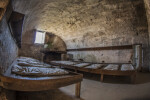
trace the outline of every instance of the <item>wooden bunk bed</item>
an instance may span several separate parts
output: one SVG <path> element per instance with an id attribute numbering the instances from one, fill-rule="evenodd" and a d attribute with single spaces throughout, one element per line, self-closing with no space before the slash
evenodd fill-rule
<path id="1" fill-rule="evenodd" d="M 128 63 L 98 63 L 85 62 L 71 61 L 51 61 L 51 64 L 54 65 L 59 66 L 61 67 L 75 70 L 76 72 L 79 71 L 89 72 L 90 73 L 101 74 L 101 81 L 103 81 L 104 77 L 104 75 L 109 75 L 126 76 L 130 76 L 131 78 L 131 82 L 134 83 L 135 83 L 136 73 L 139 69 L 140 71 L 141 63 L 141 45 L 127 45 L 123 46 L 117 46 L 105 47 L 91 48 L 93 49 L 89 48 L 75 49 L 67 50 L 70 51 L 85 51 L 102 50 L 118 50 L 129 49 L 133 50 L 133 61 L 131 64 L 130 62 Z M 82 66 L 77 66 L 79 65 L 84 65 Z"/>
<path id="2" fill-rule="evenodd" d="M 51 65 L 39 62 L 38 63 L 32 62 L 31 63 L 29 59 L 28 61 L 30 62 L 23 61 L 23 63 L 18 63 L 17 59 L 7 71 L 4 75 L 0 75 L 0 85 L 1 87 L 9 90 L 18 91 L 42 91 L 46 90 L 55 89 L 69 85 L 74 84 L 76 84 L 75 93 L 76 96 L 79 97 L 80 97 L 80 93 L 81 83 L 83 76 L 80 74 L 74 72 L 70 72 L 65 70 L 56 68 Z M 42 72 L 44 68 L 45 68 L 47 71 L 49 67 L 50 69 L 48 70 L 54 69 L 52 70 L 58 69 L 54 72 L 52 71 Z M 38 75 L 39 74 L 41 75 Z"/>

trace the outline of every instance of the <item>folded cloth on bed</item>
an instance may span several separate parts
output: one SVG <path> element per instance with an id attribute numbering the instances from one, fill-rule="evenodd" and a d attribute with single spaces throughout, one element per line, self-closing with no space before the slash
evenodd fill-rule
<path id="1" fill-rule="evenodd" d="M 35 62 L 40 61 L 38 60 L 33 58 L 27 57 L 20 57 L 16 60 L 19 61 L 30 62 L 30 61 Z"/>
<path id="2" fill-rule="evenodd" d="M 90 65 L 90 63 L 78 63 L 80 64 L 76 64 L 73 66 L 78 67 L 84 67 Z"/>
<path id="3" fill-rule="evenodd" d="M 50 62 L 55 63 L 67 65 L 72 65 L 77 64 L 77 62 L 67 61 L 52 61 Z"/>
<path id="4" fill-rule="evenodd" d="M 84 68 L 96 69 L 100 68 L 104 65 L 102 64 L 94 64 L 90 65 Z"/>
<path id="5" fill-rule="evenodd" d="M 17 60 L 17 64 L 21 66 L 26 66 L 39 67 L 51 67 L 51 65 L 45 63 L 35 59 L 31 58 L 23 57 L 19 57 Z"/>
<path id="6" fill-rule="evenodd" d="M 32 61 L 28 62 L 23 62 L 25 61 L 21 62 L 21 61 L 17 63 L 18 65 L 22 66 L 26 66 L 39 67 L 50 67 L 52 66 L 43 62 L 30 62 Z"/>
<path id="7" fill-rule="evenodd" d="M 108 70 L 118 70 L 119 66 L 120 65 L 114 64 L 110 64 L 108 65 L 103 69 Z"/>
<path id="8" fill-rule="evenodd" d="M 132 64 L 123 64 L 121 67 L 121 71 L 134 70 L 134 66 L 133 68 Z"/>
<path id="9" fill-rule="evenodd" d="M 51 76 L 64 75 L 70 73 L 62 69 L 58 68 L 47 68 L 33 67 L 22 67 L 18 65 L 14 65 L 11 70 L 13 74 L 14 73 L 19 75 L 23 75 L 24 77 L 24 75 L 29 76 Z"/>

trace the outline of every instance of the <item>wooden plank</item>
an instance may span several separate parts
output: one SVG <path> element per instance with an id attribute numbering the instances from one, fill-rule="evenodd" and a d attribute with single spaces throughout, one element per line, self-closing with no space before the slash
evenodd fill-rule
<path id="1" fill-rule="evenodd" d="M 37 80 L 33 79 L 34 80 L 30 79 L 22 79 L 16 78 L 5 76 L 0 76 L 1 81 L 3 85 L 2 87 L 6 89 L 18 91 L 41 91 L 46 90 L 55 89 L 69 85 L 77 83 L 82 81 L 83 75 L 75 73 L 71 72 L 73 73 L 71 73 L 67 76 L 63 75 L 65 76 L 62 76 L 50 79 L 38 79 L 37 77 Z"/>
<path id="2" fill-rule="evenodd" d="M 101 74 L 101 69 L 95 69 L 83 68 L 77 68 L 77 70 L 85 72 L 93 73 L 97 74 Z"/>
<path id="3" fill-rule="evenodd" d="M 84 62 L 86 61 L 82 62 L 75 61 L 73 62 L 84 63 L 97 64 L 133 64 L 131 63 L 126 63 L 122 62 L 118 63 L 104 63 L 92 62 Z M 60 65 L 65 66 L 65 65 L 53 62 L 50 62 L 50 64 L 58 66 Z M 68 64 L 68 66 L 69 66 L 69 65 Z"/>
<path id="4" fill-rule="evenodd" d="M 134 47 L 131 45 L 124 45 L 120 46 L 114 46 L 100 47 L 96 47 L 86 48 L 72 49 L 67 49 L 68 52 L 75 51 L 91 51 L 104 50 L 119 50 L 128 49 L 132 49 Z"/>
<path id="5" fill-rule="evenodd" d="M 111 75 L 124 76 L 130 76 L 134 74 L 135 73 L 137 72 L 135 70 L 131 71 L 126 71 L 112 70 L 102 70 L 102 73 L 106 75 Z"/>
<path id="6" fill-rule="evenodd" d="M 42 50 L 39 52 L 47 54 L 50 53 L 54 53 L 65 54 L 68 52 L 64 51 L 54 51 L 46 50 Z"/>

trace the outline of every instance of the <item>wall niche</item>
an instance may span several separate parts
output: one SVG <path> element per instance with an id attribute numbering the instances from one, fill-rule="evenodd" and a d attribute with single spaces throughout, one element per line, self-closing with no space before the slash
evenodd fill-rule
<path id="1" fill-rule="evenodd" d="M 9 26 L 12 36 L 14 39 L 18 47 L 21 48 L 22 34 L 23 25 L 24 17 L 25 15 L 18 12 L 12 11 L 12 13 L 11 14 L 8 22 Z"/>

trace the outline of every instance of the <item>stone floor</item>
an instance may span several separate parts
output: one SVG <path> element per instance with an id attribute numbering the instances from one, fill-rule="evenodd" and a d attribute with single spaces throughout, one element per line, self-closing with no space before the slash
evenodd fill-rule
<path id="1" fill-rule="evenodd" d="M 100 75 L 88 74 L 84 73 L 84 79 L 82 83 L 81 96 L 81 98 L 80 99 L 75 97 L 74 92 L 75 94 L 75 88 L 74 90 L 75 85 L 73 85 L 65 87 L 55 90 L 46 91 L 40 92 L 18 92 L 17 95 L 17 100 L 150 100 L 150 73 L 138 73 L 136 81 L 136 84 L 130 84 L 130 78 L 128 77 L 123 77 L 109 76 L 105 76 L 104 78 L 104 82 L 100 82 Z"/>

